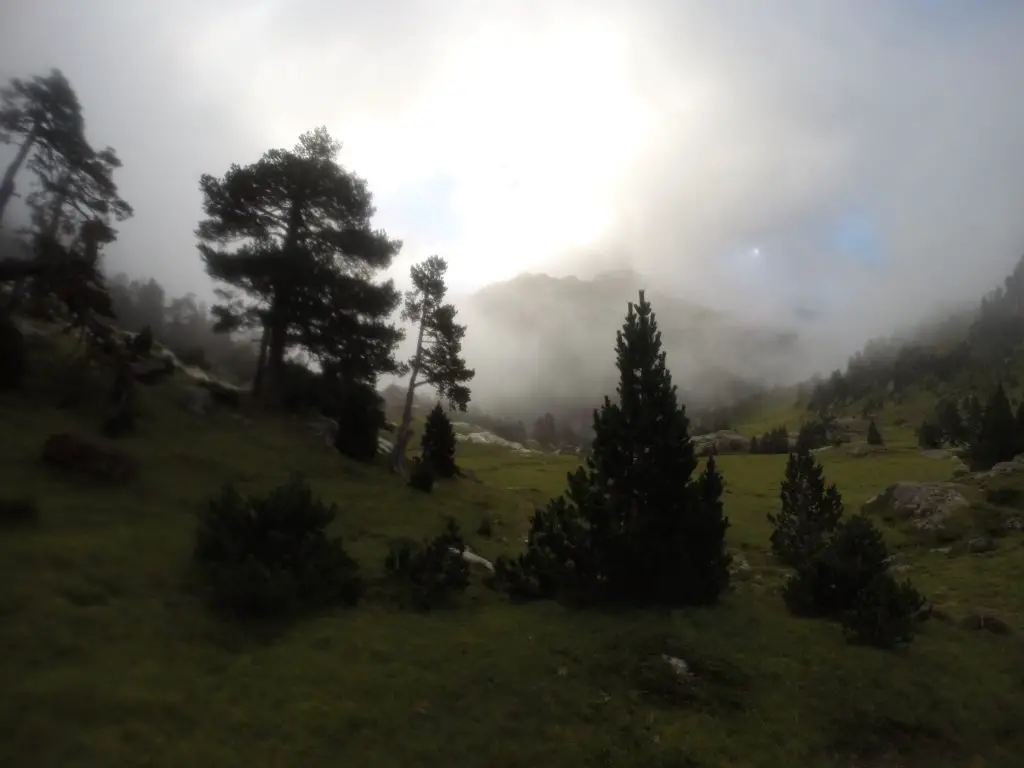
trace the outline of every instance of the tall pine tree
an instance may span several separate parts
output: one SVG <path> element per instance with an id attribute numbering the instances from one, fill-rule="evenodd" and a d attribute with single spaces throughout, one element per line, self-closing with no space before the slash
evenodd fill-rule
<path id="1" fill-rule="evenodd" d="M 594 442 L 585 466 L 568 476 L 568 491 L 534 518 L 528 551 L 515 565 L 502 564 L 502 573 L 511 575 L 512 587 L 532 583 L 541 595 L 558 591 L 558 586 L 636 604 L 682 605 L 714 603 L 728 583 L 729 558 L 723 542 L 728 524 L 721 502 L 723 482 L 712 458 L 698 479 L 692 477 L 698 465 L 688 433 L 689 422 L 671 379 L 654 312 L 641 291 L 637 304 L 630 303 L 625 323 L 617 335 L 617 363 L 620 376 L 617 403 L 607 398 L 594 415 Z"/>
<path id="2" fill-rule="evenodd" d="M 436 254 L 410 269 L 413 289 L 406 293 L 402 318 L 417 325 L 416 349 L 408 365 L 410 374 L 402 418 L 395 441 L 392 458 L 393 468 L 397 471 L 405 472 L 406 451 L 409 439 L 416 388 L 427 385 L 435 388 L 439 396 L 445 399 L 452 409 L 466 411 L 471 395 L 468 385 L 475 375 L 462 356 L 462 343 L 466 327 L 456 322 L 457 311 L 453 304 L 445 303 L 447 288 L 445 280 L 447 262 Z"/>
<path id="3" fill-rule="evenodd" d="M 1001 383 L 993 392 L 983 411 L 977 435 L 972 441 L 969 448 L 969 459 L 973 470 L 987 470 L 997 463 L 1011 460 L 1017 452 L 1018 442 L 1015 415 Z"/>
<path id="4" fill-rule="evenodd" d="M 223 303 L 214 308 L 219 330 L 262 329 L 263 337 L 253 390 L 266 402 L 277 403 L 282 395 L 288 349 L 299 347 L 323 364 L 331 364 L 347 381 L 374 384 L 377 374 L 403 371 L 393 354 L 404 333 L 389 322 L 401 298 L 391 279 L 376 283 L 372 276 L 389 267 L 402 244 L 372 226 L 375 210 L 367 182 L 344 168 L 337 159 L 341 146 L 323 127 L 302 135 L 293 150 L 273 149 L 248 166 L 232 165 L 222 178 L 204 174 L 200 181 L 206 217 L 197 227 L 198 247 L 210 277 L 230 287 L 217 291 Z"/>

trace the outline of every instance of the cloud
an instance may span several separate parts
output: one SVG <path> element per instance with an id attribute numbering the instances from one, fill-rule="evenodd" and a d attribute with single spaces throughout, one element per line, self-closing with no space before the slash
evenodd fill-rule
<path id="1" fill-rule="evenodd" d="M 0 76 L 26 75 L 61 66 L 80 93 L 93 142 L 116 146 L 125 164 L 118 183 L 136 210 L 111 255 L 117 265 L 162 279 L 171 291 L 208 290 L 191 233 L 200 215 L 198 176 L 255 159 L 270 146 L 291 146 L 300 132 L 325 123 L 344 143 L 343 162 L 371 182 L 383 227 L 406 243 L 396 274 L 433 251 L 449 257 L 453 284 L 461 291 L 532 268 L 561 273 L 631 264 L 665 289 L 732 311 L 795 321 L 815 309 L 815 333 L 833 354 L 844 356 L 865 337 L 917 317 L 939 302 L 977 295 L 1005 273 L 1024 245 L 1024 109 L 1013 74 L 1024 70 L 1024 5 L 1006 0 L 978 4 L 914 1 L 878 4 L 793 0 L 778 4 L 603 0 L 481 1 L 228 0 L 166 4 L 105 0 L 74 4 L 57 0 L 13 0 L 0 33 Z"/>

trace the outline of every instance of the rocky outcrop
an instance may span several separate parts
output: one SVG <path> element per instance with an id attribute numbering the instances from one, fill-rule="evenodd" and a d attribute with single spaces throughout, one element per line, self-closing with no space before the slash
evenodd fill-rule
<path id="1" fill-rule="evenodd" d="M 946 521 L 956 513 L 969 507 L 970 503 L 962 492 L 961 486 L 951 483 L 927 483 L 902 482 L 889 486 L 886 490 L 865 502 L 863 512 L 870 514 L 878 514 L 887 520 L 909 523 L 914 529 L 925 531 L 941 530 L 945 527 Z"/>
<path id="2" fill-rule="evenodd" d="M 750 438 L 731 430 L 721 430 L 705 434 L 692 436 L 691 439 L 696 455 L 705 456 L 714 453 L 720 454 L 749 452 L 750 444 Z"/>

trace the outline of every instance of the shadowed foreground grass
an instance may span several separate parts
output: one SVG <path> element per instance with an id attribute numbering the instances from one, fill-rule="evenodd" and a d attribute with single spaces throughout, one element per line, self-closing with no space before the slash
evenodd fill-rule
<path id="1" fill-rule="evenodd" d="M 768 558 L 766 512 L 774 508 L 784 456 L 724 456 L 731 547 L 750 564 L 718 608 L 665 614 L 578 612 L 551 604 L 511 605 L 476 582 L 457 608 L 419 615 L 395 609 L 381 580 L 383 557 L 391 537 L 433 535 L 449 514 L 458 518 L 471 546 L 489 557 L 518 549 L 533 503 L 563 488 L 568 457 L 521 457 L 488 447 L 467 447 L 461 460 L 479 479 L 440 485 L 432 496 L 406 490 L 386 470 L 347 463 L 293 421 L 259 417 L 248 423 L 222 411 L 200 420 L 186 411 L 175 383 L 142 391 L 139 434 L 119 442 L 141 461 L 140 477 L 124 488 L 102 488 L 52 474 L 36 458 L 47 433 L 68 430 L 95 436 L 97 419 L 86 404 L 77 412 L 57 410 L 40 377 L 31 397 L 0 399 L 0 487 L 3 493 L 34 497 L 41 512 L 37 526 L 0 529 L 0 764 L 12 766 L 556 766 L 685 766 L 1020 765 L 1024 703 L 1024 548 L 1012 537 L 993 553 L 952 559 L 894 535 L 919 586 L 954 618 L 979 609 L 997 611 L 1017 632 L 1007 637 L 967 631 L 950 622 L 931 621 L 909 650 L 891 653 L 846 646 L 836 625 L 789 618 L 776 591 L 784 573 Z M 364 605 L 279 627 L 238 627 L 211 617 L 194 592 L 188 568 L 196 509 L 228 479 L 247 491 L 268 488 L 303 470 L 317 491 L 341 507 L 337 528 L 372 584 Z M 860 459 L 825 459 L 851 509 L 894 480 L 947 478 L 951 465 L 906 450 Z M 655 663 L 663 652 L 686 658 L 698 675 L 694 683 L 680 687 Z M 489 540 L 475 534 L 484 515 L 496 521 Z"/>

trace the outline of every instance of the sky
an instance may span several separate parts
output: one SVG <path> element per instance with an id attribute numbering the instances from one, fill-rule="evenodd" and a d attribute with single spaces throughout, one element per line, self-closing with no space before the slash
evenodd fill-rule
<path id="1" fill-rule="evenodd" d="M 201 215 L 198 176 L 254 161 L 269 147 L 291 147 L 302 132 L 323 124 L 343 143 L 341 162 L 368 180 L 378 208 L 377 223 L 405 243 L 393 272 L 402 281 L 410 264 L 436 252 L 448 259 L 456 295 L 525 271 L 586 275 L 605 268 L 633 267 L 659 287 L 719 308 L 773 321 L 814 318 L 846 347 L 951 301 L 976 299 L 1024 253 L 1024 106 L 1019 83 L 1024 67 L 1024 3 L 1007 0 L 904 0 L 900 2 L 705 0 L 287 0 L 181 0 L 174 4 L 125 0 L 7 0 L 0 12 L 0 79 L 62 69 L 81 96 L 91 142 L 115 147 L 124 163 L 117 182 L 136 212 L 109 253 L 112 263 L 137 275 L 158 277 L 172 293 L 209 292 L 192 233 Z"/>

